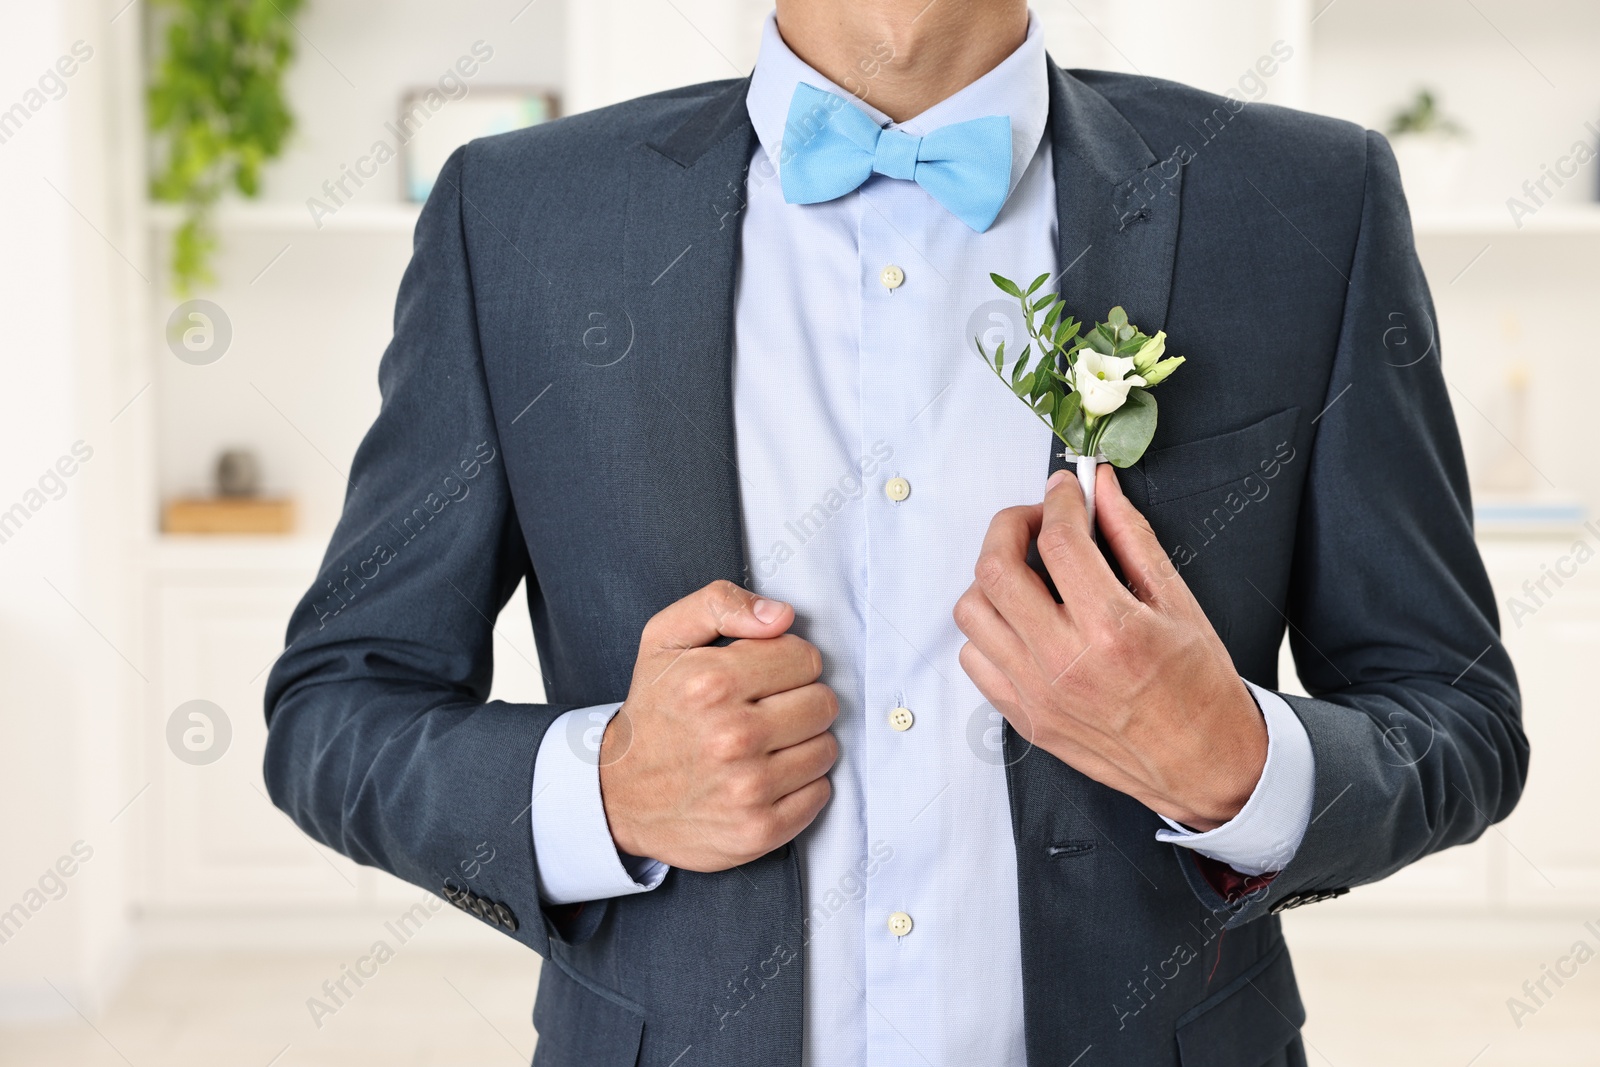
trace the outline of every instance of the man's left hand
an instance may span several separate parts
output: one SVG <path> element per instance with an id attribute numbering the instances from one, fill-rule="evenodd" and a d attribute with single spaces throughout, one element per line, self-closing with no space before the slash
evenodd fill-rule
<path id="1" fill-rule="evenodd" d="M 1022 736 L 1093 779 L 1135 798 L 1154 811 L 1202 832 L 1223 824 L 1239 812 L 1260 780 L 1268 742 L 1264 720 L 1215 631 L 1143 517 L 1123 495 L 1110 465 L 1099 466 L 1096 489 L 1099 526 L 1128 583 L 1125 587 L 1107 564 L 1090 533 L 1082 491 L 1068 471 L 1051 476 L 1043 504 L 1008 508 L 993 518 L 975 569 L 976 580 L 953 609 L 955 620 L 969 642 L 960 650 L 960 663 L 985 697 Z M 1033 539 L 1064 603 L 1057 603 L 1025 558 Z"/>

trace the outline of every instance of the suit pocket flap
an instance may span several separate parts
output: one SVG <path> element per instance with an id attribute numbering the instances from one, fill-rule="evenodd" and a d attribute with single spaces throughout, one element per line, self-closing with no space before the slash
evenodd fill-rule
<path id="1" fill-rule="evenodd" d="M 1293 447 L 1300 407 L 1286 409 L 1241 429 L 1152 451 L 1144 458 L 1143 467 L 1148 483 L 1148 503 L 1153 506 L 1239 482 L 1251 474 L 1259 474 L 1286 458 L 1277 451 L 1280 447 Z"/>
<path id="2" fill-rule="evenodd" d="M 638 1061 L 644 1018 L 639 1010 L 588 980 L 581 980 L 562 962 L 549 957 L 543 962 L 533 1020 L 538 1035 L 532 1062 L 534 1067 L 631 1067 Z"/>
<path id="3" fill-rule="evenodd" d="M 1177 1036 L 1182 1067 L 1241 1067 L 1265 1063 L 1295 1040 L 1306 1017 L 1296 986 L 1287 946 L 1281 943 L 1278 948 L 1211 997 L 1178 1019 Z"/>

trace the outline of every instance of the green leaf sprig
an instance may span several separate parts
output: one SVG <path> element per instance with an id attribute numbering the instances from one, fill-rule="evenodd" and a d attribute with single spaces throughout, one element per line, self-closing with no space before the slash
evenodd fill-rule
<path id="1" fill-rule="evenodd" d="M 1106 319 L 1084 333 L 1082 324 L 1065 312 L 1059 293 L 1034 296 L 1050 275 L 1041 273 L 1025 290 L 1000 274 L 989 275 L 997 287 L 1020 302 L 1030 342 L 1007 368 L 1003 340 L 991 355 L 978 337 L 973 338 L 979 354 L 991 369 L 1077 456 L 1102 456 L 1119 469 L 1133 465 L 1143 455 L 1154 435 L 1158 405 L 1149 390 L 1162 382 L 1185 361 L 1183 357 L 1164 357 L 1166 336 L 1163 330 L 1150 337 L 1129 322 L 1123 307 L 1112 307 Z"/>
<path id="2" fill-rule="evenodd" d="M 183 204 L 185 219 L 174 234 L 173 269 L 175 287 L 181 294 L 212 278 L 208 261 L 217 244 L 209 213 L 221 194 L 231 186 L 247 197 L 258 196 L 262 166 L 281 154 L 294 123 L 282 82 L 295 53 L 296 32 L 290 20 L 305 0 L 155 0 L 152 28 L 162 42 L 147 93 L 148 117 L 156 163 L 150 191 L 155 200 Z"/>

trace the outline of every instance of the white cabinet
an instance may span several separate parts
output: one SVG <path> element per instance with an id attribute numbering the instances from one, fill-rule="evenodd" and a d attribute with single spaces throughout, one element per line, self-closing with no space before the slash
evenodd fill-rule
<path id="1" fill-rule="evenodd" d="M 315 551 L 308 545 L 214 544 L 168 539 L 156 549 L 151 608 L 158 667 L 154 699 L 147 711 L 148 764 L 152 783 L 148 822 L 152 848 L 146 894 L 152 907 L 225 909 L 355 901 L 373 886 L 356 865 L 305 837 L 267 798 L 261 769 L 266 733 L 261 701 L 268 669 L 282 647 L 288 617 L 316 565 Z M 169 741 L 169 720 L 180 706 L 196 700 L 210 701 L 218 710 L 197 712 L 213 722 L 185 717 L 184 729 L 211 729 L 211 753 Z"/>
<path id="2" fill-rule="evenodd" d="M 1340 911 L 1531 915 L 1546 914 L 1591 915 L 1600 901 L 1600 836 L 1581 832 L 1594 799 L 1594 754 L 1600 751 L 1600 718 L 1594 714 L 1594 675 L 1600 660 L 1600 537 L 1575 528 L 1570 536 L 1486 537 L 1479 543 L 1495 589 L 1505 641 L 1517 670 L 1523 696 L 1523 721 L 1532 749 L 1529 780 L 1516 811 L 1503 823 L 1491 828 L 1475 843 L 1437 853 L 1372 886 L 1359 888 L 1341 903 Z M 1571 577 L 1545 578 L 1545 590 L 1531 596 L 1523 587 L 1559 567 Z M 1295 688 L 1293 666 L 1285 646 L 1279 671 L 1283 686 Z M 1579 539 L 1588 545 L 1588 553 L 1573 552 Z"/>
<path id="3" fill-rule="evenodd" d="M 1529 783 L 1518 808 L 1500 828 L 1506 906 L 1517 911 L 1576 912 L 1592 917 L 1600 901 L 1600 836 L 1588 830 L 1594 807 L 1596 771 L 1595 759 L 1600 750 L 1600 716 L 1596 715 L 1596 677 L 1600 664 L 1600 537 L 1583 530 L 1568 537 L 1493 546 L 1485 553 L 1496 586 L 1506 641 L 1518 671 L 1524 701 L 1524 723 L 1532 748 Z"/>
<path id="4" fill-rule="evenodd" d="M 151 568 L 150 611 L 158 671 L 146 715 L 148 806 L 142 809 L 149 843 L 144 905 L 170 914 L 217 913 L 248 915 L 299 906 L 356 907 L 416 901 L 418 890 L 376 869 L 360 866 L 309 838 L 269 801 L 261 773 L 266 734 L 262 697 L 269 668 L 282 649 L 289 615 L 318 568 L 322 545 L 309 539 L 165 538 L 155 546 Z M 542 701 L 542 686 L 521 589 L 496 627 L 496 699 Z M 179 707 L 196 700 L 209 701 L 218 710 L 200 709 L 207 719 L 181 722 L 176 741 L 168 722 Z M 210 751 L 202 731 L 190 736 L 195 748 L 184 745 L 182 730 L 210 731 Z"/>

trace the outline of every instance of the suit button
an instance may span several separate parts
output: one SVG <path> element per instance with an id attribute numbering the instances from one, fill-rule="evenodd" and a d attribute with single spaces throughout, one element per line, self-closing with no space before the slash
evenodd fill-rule
<path id="1" fill-rule="evenodd" d="M 904 912 L 895 912 L 888 917 L 888 926 L 891 933 L 898 937 L 903 937 L 910 933 L 913 927 L 913 922 L 911 916 Z"/>
<path id="2" fill-rule="evenodd" d="M 889 478 L 885 485 L 885 492 L 889 499 L 896 502 L 904 501 L 910 495 L 911 489 L 909 482 L 901 477 Z"/>
<path id="3" fill-rule="evenodd" d="M 901 732 L 909 730 L 914 722 L 914 717 L 910 709 L 903 707 L 896 707 L 889 713 L 889 723 L 894 730 Z"/>

